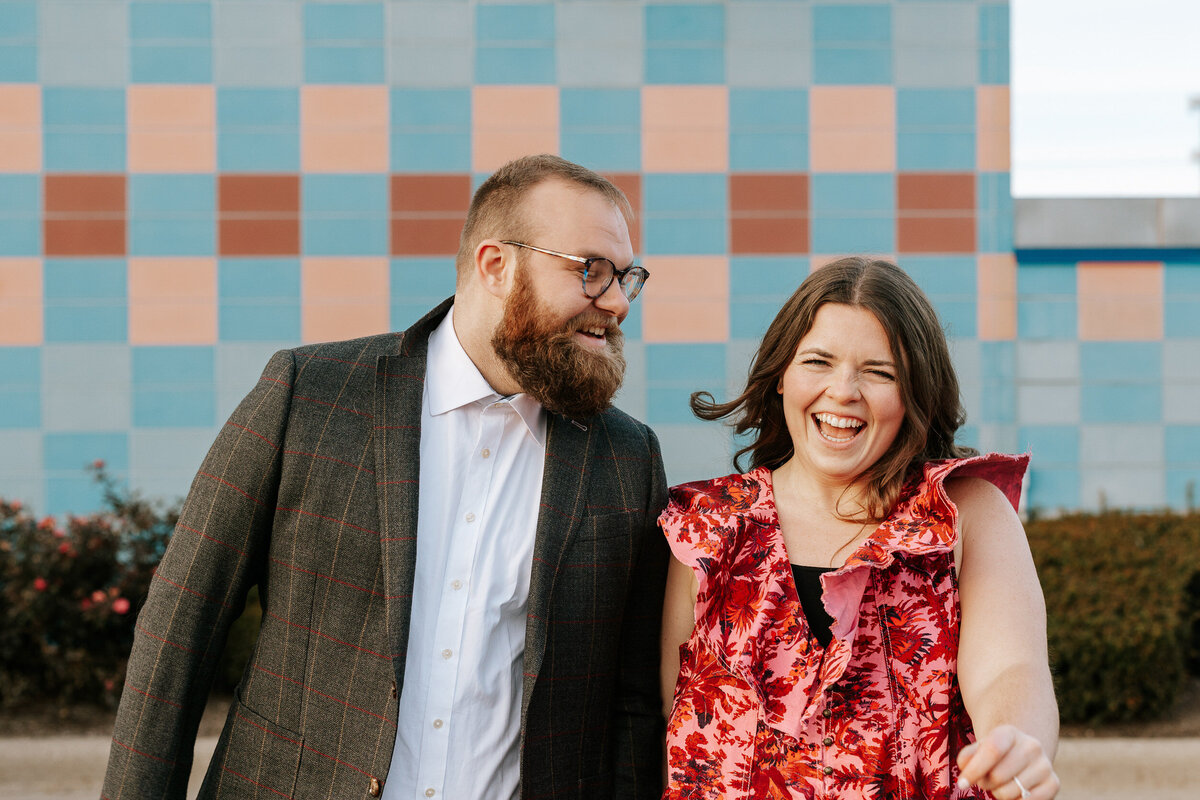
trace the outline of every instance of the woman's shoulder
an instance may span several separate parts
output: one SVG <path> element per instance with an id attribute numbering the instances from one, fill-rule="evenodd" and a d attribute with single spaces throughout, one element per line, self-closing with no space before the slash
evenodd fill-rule
<path id="1" fill-rule="evenodd" d="M 914 494 L 939 495 L 944 491 L 957 505 L 961 499 L 971 502 L 976 498 L 1001 495 L 1016 509 L 1019 505 L 1022 486 L 1029 462 L 1029 454 L 1014 455 L 996 452 L 959 458 L 930 461 L 923 464 L 922 477 Z"/>
<path id="2" fill-rule="evenodd" d="M 731 513 L 746 512 L 770 503 L 770 472 L 766 467 L 760 467 L 745 473 L 738 473 L 676 485 L 670 489 L 668 506 L 664 514 L 711 513 Z"/>

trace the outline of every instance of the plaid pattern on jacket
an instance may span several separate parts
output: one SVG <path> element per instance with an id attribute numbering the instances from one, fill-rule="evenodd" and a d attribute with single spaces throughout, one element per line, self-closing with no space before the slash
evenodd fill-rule
<path id="1" fill-rule="evenodd" d="M 391 763 L 407 640 L 416 551 L 420 418 L 428 335 L 447 311 L 449 299 L 406 332 L 278 352 L 216 439 L 191 487 L 181 518 L 140 614 L 102 793 L 107 800 L 184 797 L 196 731 L 229 628 L 256 582 L 264 608 L 262 628 L 201 789 L 200 798 L 366 798 L 378 793 Z M 655 522 L 667 496 L 658 443 L 650 428 L 612 409 L 580 425 L 551 414 L 529 597 L 521 726 L 521 793 L 523 798 L 657 798 L 661 793 L 662 718 L 658 684 L 659 623 L 667 550 Z"/>

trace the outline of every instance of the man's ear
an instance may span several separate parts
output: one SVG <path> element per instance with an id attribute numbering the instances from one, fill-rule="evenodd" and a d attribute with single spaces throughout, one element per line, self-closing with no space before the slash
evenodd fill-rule
<path id="1" fill-rule="evenodd" d="M 506 297 L 510 288 L 515 267 L 515 258 L 506 253 L 500 242 L 495 239 L 485 239 L 478 244 L 474 253 L 474 266 L 475 278 L 487 292 L 501 299 Z"/>

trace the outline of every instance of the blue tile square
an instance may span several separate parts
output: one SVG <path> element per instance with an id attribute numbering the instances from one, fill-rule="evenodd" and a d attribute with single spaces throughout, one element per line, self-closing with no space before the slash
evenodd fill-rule
<path id="1" fill-rule="evenodd" d="M 975 336 L 977 329 L 977 266 L 974 257 L 950 256 L 930 256 L 926 257 L 901 257 L 898 264 L 910 274 L 930 299 L 948 336 L 962 338 Z"/>
<path id="2" fill-rule="evenodd" d="M 685 3 L 681 4 L 647 4 L 645 8 L 644 27 L 646 43 L 683 42 L 698 42 L 721 45 L 725 40 L 725 9 L 721 3 Z"/>
<path id="3" fill-rule="evenodd" d="M 1165 429 L 1165 459 L 1168 465 L 1187 465 L 1200 470 L 1200 425 L 1168 425 Z"/>
<path id="4" fill-rule="evenodd" d="M 995 253 L 999 252 L 1008 253 L 1014 249 L 1014 203 L 1010 186 L 1010 173 L 998 173 L 978 172 L 976 179 L 977 246 L 980 252 Z"/>
<path id="5" fill-rule="evenodd" d="M 983 3 L 979 9 L 980 20 L 979 77 L 981 83 L 1005 85 L 1010 82 L 1009 11 L 1009 3 Z"/>
<path id="6" fill-rule="evenodd" d="M 637 90 L 617 89 L 565 89 L 560 91 L 560 146 L 563 157 L 601 171 L 641 171 L 641 105 L 640 94 Z"/>
<path id="7" fill-rule="evenodd" d="M 482 84 L 554 84 L 556 77 L 555 31 L 554 4 L 534 4 L 530 5 L 481 5 L 476 8 L 476 20 L 475 81 Z"/>
<path id="8" fill-rule="evenodd" d="M 223 171 L 260 172 L 286 172 L 299 170 L 299 93 L 297 89 L 243 89 L 222 87 L 217 90 L 218 152 L 218 167 Z"/>
<path id="9" fill-rule="evenodd" d="M 126 111 L 124 90 L 44 87 L 43 91 L 44 163 L 46 171 L 97 171 L 120 172 L 126 169 L 126 144 L 125 137 Z"/>
<path id="10" fill-rule="evenodd" d="M 723 383 L 725 379 L 725 344 L 646 344 L 647 371 L 650 384 L 686 384 L 694 382 Z"/>
<path id="11" fill-rule="evenodd" d="M 1081 377 L 1085 384 L 1096 382 L 1146 383 L 1158 383 L 1162 381 L 1163 348 L 1161 342 L 1080 342 L 1080 355 Z"/>
<path id="12" fill-rule="evenodd" d="M 1077 509 L 1080 504 L 1080 488 L 1081 482 L 1079 469 L 1070 468 L 1038 468 L 1035 464 L 1030 470 L 1028 482 L 1027 508 L 1045 511 L 1056 511 L 1062 509 Z"/>
<path id="13" fill-rule="evenodd" d="M 218 292 L 219 300 L 218 319 L 220 339 L 225 341 L 295 341 L 300 339 L 300 264 L 298 259 L 222 259 L 218 265 Z"/>
<path id="14" fill-rule="evenodd" d="M 416 300 L 426 303 L 426 310 L 454 293 L 456 279 L 455 258 L 450 256 L 439 258 L 393 258 L 390 264 L 390 292 L 392 302 Z"/>
<path id="15" fill-rule="evenodd" d="M 0 174 L 0 256 L 36 256 L 42 253 L 42 203 L 41 180 L 37 175 Z"/>
<path id="16" fill-rule="evenodd" d="M 1018 432 L 1019 450 L 1031 452 L 1034 467 L 1059 466 L 1078 466 L 1080 459 L 1080 432 L 1078 426 L 1066 425 L 1035 425 L 1019 427 Z"/>
<path id="17" fill-rule="evenodd" d="M 816 173 L 811 176 L 812 210 L 814 215 L 868 214 L 874 212 L 885 212 L 892 216 L 895 210 L 896 183 L 894 173 Z"/>
<path id="18" fill-rule="evenodd" d="M 804 171 L 809 168 L 808 151 L 809 102 L 807 89 L 742 89 L 734 88 L 729 92 L 730 114 L 729 130 L 730 144 L 730 169 L 734 171 Z"/>
<path id="19" fill-rule="evenodd" d="M 773 300 L 743 300 L 735 299 L 730 302 L 729 315 L 730 339 L 760 340 L 779 310 L 781 303 Z"/>
<path id="20" fill-rule="evenodd" d="M 391 168 L 397 172 L 422 173 L 469 172 L 471 165 L 471 92 L 466 89 L 409 89 L 395 88 L 390 93 Z"/>
<path id="21" fill-rule="evenodd" d="M 1082 388 L 1081 413 L 1083 422 L 1161 422 L 1163 415 L 1162 385 L 1158 384 L 1090 384 L 1085 382 Z"/>
<path id="22" fill-rule="evenodd" d="M 38 51 L 35 45 L 26 45 L 12 44 L 0 42 L 0 82 L 23 83 L 35 83 L 38 79 L 37 59 Z"/>
<path id="23" fill-rule="evenodd" d="M 808 257 L 800 256 L 735 256 L 730 259 L 730 297 L 734 299 L 754 299 L 775 301 L 777 308 L 796 290 L 810 272 L 810 262 Z"/>
<path id="24" fill-rule="evenodd" d="M 838 254 L 847 252 L 883 254 L 895 251 L 895 219 L 883 211 L 851 217 L 815 216 L 811 219 L 812 253 Z"/>
<path id="25" fill-rule="evenodd" d="M 727 250 L 727 181 L 725 174 L 649 174 L 644 176 L 643 191 L 644 195 L 643 246 L 646 254 L 677 254 L 681 255 L 723 253 Z"/>
<path id="26" fill-rule="evenodd" d="M 302 233 L 304 253 L 314 255 L 385 255 L 388 251 L 388 184 L 386 175 L 305 175 L 302 179 L 302 190 L 304 221 Z"/>
<path id="27" fill-rule="evenodd" d="M 215 425 L 215 355 L 213 347 L 134 347 L 133 352 L 133 424 L 137 427 L 195 427 Z"/>
<path id="28" fill-rule="evenodd" d="M 127 336 L 126 271 L 124 262 L 100 259 L 63 260 L 47 258 L 43 269 L 45 301 L 45 338 L 47 342 L 63 342 L 124 341 Z"/>
<path id="29" fill-rule="evenodd" d="M 818 45 L 814 53 L 814 83 L 821 85 L 880 85 L 892 83 L 892 54 L 890 48 L 882 46 L 870 47 L 830 47 Z"/>
<path id="30" fill-rule="evenodd" d="M 315 84 L 379 84 L 385 82 L 385 62 L 383 46 L 367 46 L 360 44 L 309 45 L 305 47 L 304 64 L 305 82 Z"/>
<path id="31" fill-rule="evenodd" d="M 201 256 L 214 254 L 216 245 L 215 222 L 216 216 L 215 179 L 213 175 L 174 175 L 136 174 L 129 177 L 129 224 L 130 252 L 134 255 L 168 255 Z"/>
<path id="32" fill-rule="evenodd" d="M 125 261 L 117 259 L 46 259 L 44 266 L 44 293 L 47 301 L 88 300 L 124 300 L 126 296 L 127 278 Z"/>
<path id="33" fill-rule="evenodd" d="M 1018 290 L 1018 335 L 1024 339 L 1076 339 L 1078 335 L 1076 292 L 1076 269 L 1074 264 L 1049 264 L 1027 265 L 1019 264 L 1017 276 Z"/>
<path id="34" fill-rule="evenodd" d="M 976 122 L 976 101 L 974 89 L 901 89 L 896 90 L 897 130 L 935 128 L 974 129 Z"/>
<path id="35" fill-rule="evenodd" d="M 41 360 L 39 347 L 7 347 L 0 349 L 0 429 L 27 428 L 37 428 L 41 426 Z"/>
<path id="36" fill-rule="evenodd" d="M 1200 338 L 1200 314 L 1196 313 L 1200 305 L 1200 263 L 1173 263 L 1164 264 L 1164 335 L 1169 338 Z"/>
<path id="37" fill-rule="evenodd" d="M 556 37 L 555 3 L 534 3 L 530 4 L 480 4 L 475 9 L 476 41 L 490 43 L 509 43 L 515 41 L 553 43 Z"/>
<path id="38" fill-rule="evenodd" d="M 878 43 L 890 43 L 892 36 L 892 8 L 888 3 L 831 5 L 816 3 L 812 9 L 814 41 L 820 43 L 869 42 Z"/>
<path id="39" fill-rule="evenodd" d="M 305 216 L 327 214 L 367 214 L 388 210 L 388 176 L 380 174 L 305 174 L 302 178 L 302 209 Z"/>
<path id="40" fill-rule="evenodd" d="M 711 4 L 648 5 L 645 9 L 645 82 L 652 84 L 717 84 L 725 82 L 725 22 L 723 5 Z"/>
<path id="41" fill-rule="evenodd" d="M 7 43 L 17 41 L 35 42 L 38 35 L 37 0 L 9 0 L 0 5 L 0 42 Z"/>
<path id="42" fill-rule="evenodd" d="M 37 81 L 37 51 L 38 33 L 37 4 L 32 0 L 15 0 L 0 4 L 0 82 L 33 83 Z"/>
<path id="43" fill-rule="evenodd" d="M 209 40 L 212 36 L 211 4 L 207 2 L 135 2 L 129 5 L 130 34 L 135 43 L 141 40 L 159 40 L 163 39 L 182 40 L 194 39 Z"/>
<path id="44" fill-rule="evenodd" d="M 982 374 L 998 381 L 1010 383 L 1016 379 L 1017 372 L 1016 343 L 1007 341 L 985 341 L 980 343 L 980 362 Z"/>
<path id="45" fill-rule="evenodd" d="M 1166 501 L 1172 509 L 1194 512 L 1200 507 L 1200 468 L 1194 468 L 1176 469 L 1168 468 L 1166 472 Z"/>
<path id="46" fill-rule="evenodd" d="M 645 75 L 644 79 L 647 84 L 666 84 L 699 85 L 720 84 L 725 81 L 724 50 L 718 46 L 698 47 L 653 45 L 646 48 L 644 65 Z"/>
<path id="47" fill-rule="evenodd" d="M 153 45 L 134 44 L 130 49 L 132 82 L 136 83 L 187 84 L 211 83 L 213 74 L 213 60 L 212 49 L 209 44 L 189 44 L 177 43 Z"/>
<path id="48" fill-rule="evenodd" d="M 49 471 L 81 471 L 98 460 L 103 460 L 108 469 L 118 471 L 128 470 L 128 442 L 126 434 L 113 432 L 101 433 L 47 433 L 43 440 L 44 466 Z"/>
<path id="49" fill-rule="evenodd" d="M 309 2 L 304 4 L 304 37 L 309 42 L 324 41 L 381 40 L 384 29 L 384 4 L 379 2 Z"/>
<path id="50" fill-rule="evenodd" d="M 122 483 L 128 466 L 128 443 L 126 433 L 89 434 L 85 433 L 51 433 L 45 435 L 43 442 L 46 471 L 46 514 L 61 515 L 69 513 L 84 514 L 104 507 L 103 489 L 85 467 L 97 461 L 103 461 L 110 477 Z"/>
<path id="51" fill-rule="evenodd" d="M 979 423 L 1008 424 L 1016 422 L 1016 393 L 1012 383 L 999 381 L 988 376 L 985 372 L 980 399 L 980 416 Z"/>

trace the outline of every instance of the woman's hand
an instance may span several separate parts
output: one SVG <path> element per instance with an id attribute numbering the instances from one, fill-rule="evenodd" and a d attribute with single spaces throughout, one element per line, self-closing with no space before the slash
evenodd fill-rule
<path id="1" fill-rule="evenodd" d="M 1000 725 L 993 729 L 982 739 L 963 748 L 957 758 L 960 774 L 957 787 L 962 790 L 974 785 L 991 793 L 996 800 L 1049 800 L 1057 795 L 1061 784 L 1042 745 L 1037 739 L 1011 725 Z"/>

